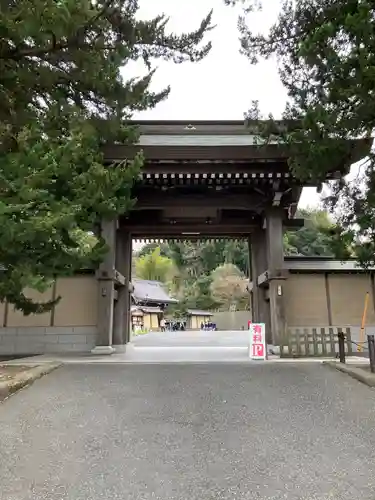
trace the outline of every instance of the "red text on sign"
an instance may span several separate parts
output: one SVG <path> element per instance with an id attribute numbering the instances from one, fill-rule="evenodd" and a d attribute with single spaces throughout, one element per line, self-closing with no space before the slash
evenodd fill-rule
<path id="1" fill-rule="evenodd" d="M 262 344 L 252 344 L 252 356 L 255 357 L 264 357 L 264 345 Z"/>

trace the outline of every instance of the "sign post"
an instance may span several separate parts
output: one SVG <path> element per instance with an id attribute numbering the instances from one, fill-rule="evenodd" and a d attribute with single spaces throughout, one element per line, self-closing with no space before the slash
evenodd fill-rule
<path id="1" fill-rule="evenodd" d="M 250 340 L 249 357 L 254 360 L 258 359 L 259 360 L 263 360 L 267 359 L 267 355 L 265 333 L 265 323 L 250 323 L 249 328 Z"/>

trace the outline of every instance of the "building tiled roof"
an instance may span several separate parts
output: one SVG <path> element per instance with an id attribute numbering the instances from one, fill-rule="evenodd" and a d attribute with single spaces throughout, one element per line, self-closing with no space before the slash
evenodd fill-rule
<path id="1" fill-rule="evenodd" d="M 314 257 L 294 256 L 284 257 L 284 268 L 290 271 L 309 272 L 357 272 L 361 273 L 375 270 L 373 265 L 366 269 L 361 268 L 359 264 L 355 259 L 343 261 L 340 261 L 336 259 L 327 257 Z"/>
<path id="2" fill-rule="evenodd" d="M 163 304 L 178 303 L 177 300 L 170 297 L 163 287 L 162 283 L 156 281 L 148 280 L 132 279 L 132 283 L 134 287 L 133 297 L 136 302 L 150 302 Z"/>

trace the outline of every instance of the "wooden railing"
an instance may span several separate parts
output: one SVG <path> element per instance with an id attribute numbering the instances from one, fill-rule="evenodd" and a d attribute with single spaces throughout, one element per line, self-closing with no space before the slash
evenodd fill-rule
<path id="1" fill-rule="evenodd" d="M 338 339 L 338 333 L 343 332 L 345 336 L 345 351 L 347 355 L 353 354 L 353 345 L 351 342 L 351 332 L 350 328 L 332 327 L 302 327 L 294 328 L 292 327 L 288 329 L 288 336 L 280 340 L 280 357 L 337 357 L 339 352 Z"/>

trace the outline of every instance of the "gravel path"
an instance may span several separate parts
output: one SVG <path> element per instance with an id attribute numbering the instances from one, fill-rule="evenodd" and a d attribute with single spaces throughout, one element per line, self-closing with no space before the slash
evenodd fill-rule
<path id="1" fill-rule="evenodd" d="M 0 405 L 0 499 L 13 500 L 228 500 L 247 499 L 374 500 L 375 494 L 375 392 L 344 375 L 317 364 L 261 364 L 244 365 L 226 364 L 196 365 L 77 365 L 60 368 Z"/>

